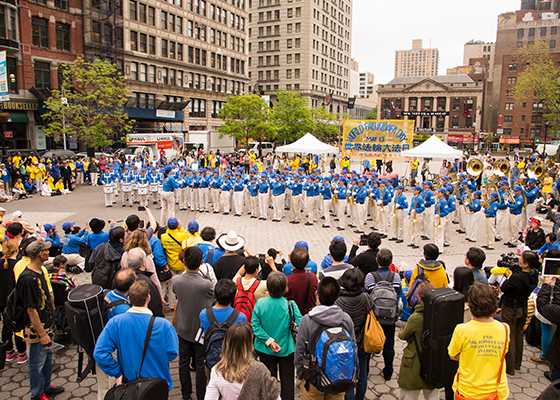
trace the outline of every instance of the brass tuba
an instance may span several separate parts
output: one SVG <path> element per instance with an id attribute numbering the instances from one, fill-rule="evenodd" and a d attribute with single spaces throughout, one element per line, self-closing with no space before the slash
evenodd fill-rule
<path id="1" fill-rule="evenodd" d="M 467 165 L 466 172 L 471 176 L 475 178 L 477 178 L 482 174 L 484 166 L 482 161 L 476 158 L 470 159 Z"/>
<path id="2" fill-rule="evenodd" d="M 499 158 L 493 165 L 493 173 L 498 176 L 505 176 L 507 177 L 511 168 L 509 161 L 504 158 Z"/>
<path id="3" fill-rule="evenodd" d="M 534 178 L 538 180 L 544 173 L 545 171 L 545 167 L 544 163 L 540 160 L 537 160 L 530 164 L 528 168 L 527 175 L 529 178 Z"/>

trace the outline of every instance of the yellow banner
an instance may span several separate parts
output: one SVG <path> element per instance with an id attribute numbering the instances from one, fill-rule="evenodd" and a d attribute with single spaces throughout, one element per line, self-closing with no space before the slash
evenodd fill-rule
<path id="1" fill-rule="evenodd" d="M 343 120 L 343 153 L 347 156 L 355 156 L 385 158 L 399 158 L 401 151 L 408 150 L 412 148 L 414 125 L 414 120 Z"/>

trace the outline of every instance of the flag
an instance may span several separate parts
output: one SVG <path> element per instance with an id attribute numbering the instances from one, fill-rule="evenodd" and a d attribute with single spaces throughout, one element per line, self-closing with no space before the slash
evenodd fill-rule
<path id="1" fill-rule="evenodd" d="M 326 105 L 329 106 L 331 104 L 332 100 L 332 93 L 328 93 L 326 96 Z"/>
<path id="2" fill-rule="evenodd" d="M 470 114 L 470 112 L 465 101 L 464 102 L 464 116 L 469 116 Z"/>
<path id="3" fill-rule="evenodd" d="M 386 109 L 385 115 L 385 119 L 391 119 L 391 111 L 390 109 Z"/>

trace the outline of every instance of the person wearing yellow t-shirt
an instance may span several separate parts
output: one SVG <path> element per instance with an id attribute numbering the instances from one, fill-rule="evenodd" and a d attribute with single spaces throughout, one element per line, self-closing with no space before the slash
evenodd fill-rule
<path id="1" fill-rule="evenodd" d="M 12 190 L 14 194 L 15 199 L 31 197 L 27 193 L 22 182 L 22 178 L 18 178 Z"/>
<path id="2" fill-rule="evenodd" d="M 545 196 L 546 198 L 546 194 L 552 192 L 553 180 L 553 179 L 548 171 L 546 171 L 545 174 L 545 176 L 543 180 L 542 192 Z"/>
<path id="3" fill-rule="evenodd" d="M 518 167 L 520 171 L 524 171 L 526 164 L 524 160 L 522 158 L 518 163 Z"/>
<path id="4" fill-rule="evenodd" d="M 167 229 L 165 233 L 161 235 L 161 240 L 165 255 L 166 255 L 167 263 L 172 275 L 177 275 L 182 274 L 185 269 L 184 265 L 179 258 L 179 254 L 183 248 L 183 243 L 189 236 L 189 232 L 183 228 L 181 223 L 177 218 L 173 217 L 168 219 L 167 224 Z M 174 309 L 176 302 L 176 298 L 172 288 L 172 278 L 164 282 L 161 282 L 162 292 L 162 297 L 165 301 L 166 296 L 169 309 Z"/>
<path id="5" fill-rule="evenodd" d="M 35 155 L 31 155 L 30 158 L 31 161 L 34 165 L 34 163 L 38 163 L 38 160 L 36 156 Z"/>
<path id="6" fill-rule="evenodd" d="M 263 164 L 260 158 L 258 159 L 256 159 L 258 160 L 254 162 L 254 166 L 257 168 L 259 173 L 261 173 L 262 172 Z"/>
<path id="7" fill-rule="evenodd" d="M 419 161 L 417 157 L 415 157 L 411 160 L 410 165 L 411 163 L 411 186 L 414 186 L 414 183 L 417 176 L 418 172 Z"/>
<path id="8" fill-rule="evenodd" d="M 349 157 L 344 157 L 339 160 L 339 164 L 342 171 L 343 170 L 349 171 L 350 166 L 350 162 L 348 158 Z"/>
<path id="9" fill-rule="evenodd" d="M 13 157 L 12 161 L 15 167 L 18 168 L 22 160 L 20 152 L 17 152 L 16 156 Z"/>
<path id="10" fill-rule="evenodd" d="M 35 187 L 36 185 L 38 191 L 40 191 L 42 186 L 42 180 L 44 175 L 43 171 L 39 166 L 38 162 L 35 162 L 33 166 L 32 173 L 30 176 L 30 178 L 35 180 Z"/>
<path id="11" fill-rule="evenodd" d="M 199 224 L 195 221 L 190 221 L 187 228 L 188 230 L 188 234 L 186 238 L 183 242 L 183 248 L 190 247 L 202 242 L 203 242 L 203 240 L 199 232 Z"/>
<path id="12" fill-rule="evenodd" d="M 300 163 L 299 157 L 294 156 L 290 162 L 290 167 L 292 172 L 296 172 L 299 167 L 299 163 Z"/>
<path id="13" fill-rule="evenodd" d="M 54 184 L 54 192 L 56 192 L 55 194 L 59 195 L 64 194 L 64 185 L 61 178 Z"/>
<path id="14" fill-rule="evenodd" d="M 506 324 L 496 321 L 493 317 L 498 307 L 497 299 L 491 286 L 476 281 L 470 288 L 467 295 L 467 302 L 473 317 L 472 321 L 457 325 L 448 348 L 450 358 L 460 363 L 453 385 L 453 391 L 471 399 L 482 399 L 497 392 L 499 400 L 504 400 L 508 398 L 509 392 L 506 373 L 505 356 L 509 347 L 509 328 Z"/>

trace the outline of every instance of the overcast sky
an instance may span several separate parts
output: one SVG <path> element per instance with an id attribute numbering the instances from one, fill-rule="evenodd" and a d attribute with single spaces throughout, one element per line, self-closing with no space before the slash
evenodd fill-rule
<path id="1" fill-rule="evenodd" d="M 369 0 L 353 0 L 353 40 L 352 55 L 360 64 L 360 71 L 369 71 L 375 74 L 375 84 L 387 84 L 394 76 L 394 62 L 395 50 L 411 49 L 413 39 L 422 39 L 424 48 L 430 47 L 439 49 L 439 75 L 446 75 L 446 69 L 462 65 L 464 44 L 472 39 L 495 43 L 498 15 L 505 12 L 518 10 L 522 0 L 472 0 L 465 2 L 445 0 L 430 0 L 426 1 L 410 0 L 391 1 Z"/>

